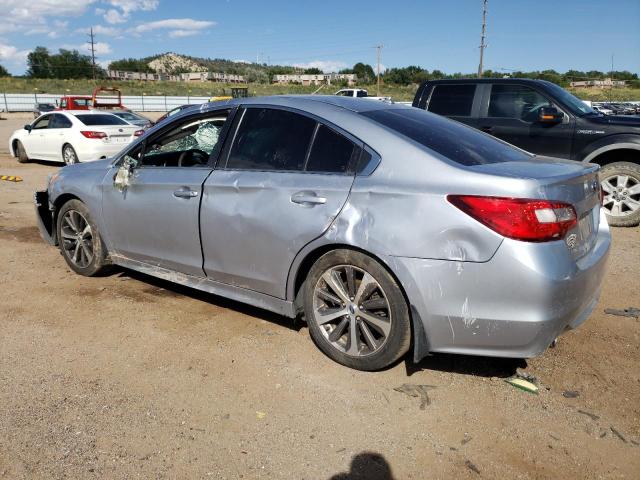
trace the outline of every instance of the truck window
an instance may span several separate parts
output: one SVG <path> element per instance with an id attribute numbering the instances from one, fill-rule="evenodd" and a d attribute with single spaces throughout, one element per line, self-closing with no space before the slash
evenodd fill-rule
<path id="1" fill-rule="evenodd" d="M 445 116 L 470 116 L 476 88 L 476 85 L 470 84 L 450 85 L 444 84 L 435 86 L 429 100 L 428 111 Z"/>
<path id="2" fill-rule="evenodd" d="M 357 97 L 366 97 L 368 96 L 368 92 L 363 90 L 358 90 L 356 93 Z"/>
<path id="3" fill-rule="evenodd" d="M 552 106 L 548 99 L 529 87 L 513 84 L 492 84 L 488 113 L 488 117 L 511 118 L 522 120 L 529 123 L 537 121 L 539 109 L 543 107 Z"/>

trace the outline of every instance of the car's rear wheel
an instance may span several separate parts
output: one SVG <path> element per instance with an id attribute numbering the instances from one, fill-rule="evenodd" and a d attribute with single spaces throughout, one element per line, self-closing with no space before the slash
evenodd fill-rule
<path id="1" fill-rule="evenodd" d="M 605 210 L 609 224 L 613 226 L 637 226 L 640 222 L 640 165 L 629 162 L 615 162 L 603 167 L 600 172 L 601 183 L 604 191 L 603 207 Z"/>
<path id="2" fill-rule="evenodd" d="M 66 262 L 73 271 L 84 276 L 94 276 L 103 272 L 108 264 L 106 249 L 96 226 L 86 205 L 80 201 L 73 199 L 63 205 L 58 214 L 57 221 L 57 236 L 61 252 Z"/>
<path id="3" fill-rule="evenodd" d="M 348 250 L 334 250 L 320 257 L 312 267 L 304 284 L 304 310 L 311 337 L 325 354 L 339 363 L 355 369 L 369 371 L 382 369 L 392 364 L 406 353 L 410 344 L 410 319 L 407 304 L 399 286 L 387 270 L 374 259 L 360 252 Z"/>
<path id="4" fill-rule="evenodd" d="M 63 161 L 64 159 L 65 164 L 70 165 L 74 164 L 79 163 L 79 161 L 75 150 L 71 145 L 67 144 L 65 144 L 62 151 Z"/>
<path id="5" fill-rule="evenodd" d="M 17 141 L 15 147 L 16 155 L 19 163 L 25 163 L 29 161 L 29 158 L 25 149 L 23 145 L 20 141 Z"/>

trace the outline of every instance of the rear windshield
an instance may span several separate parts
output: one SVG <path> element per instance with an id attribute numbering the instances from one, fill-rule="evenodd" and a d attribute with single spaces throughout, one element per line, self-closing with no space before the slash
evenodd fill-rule
<path id="1" fill-rule="evenodd" d="M 511 161 L 523 161 L 531 159 L 531 155 L 460 123 L 429 113 L 417 108 L 390 109 L 362 112 L 361 114 L 428 148 L 461 165 L 469 166 L 504 162 Z"/>
<path id="2" fill-rule="evenodd" d="M 119 125 L 127 125 L 127 123 L 114 115 L 108 114 L 79 114 L 75 117 L 85 125 L 90 126 Z"/>

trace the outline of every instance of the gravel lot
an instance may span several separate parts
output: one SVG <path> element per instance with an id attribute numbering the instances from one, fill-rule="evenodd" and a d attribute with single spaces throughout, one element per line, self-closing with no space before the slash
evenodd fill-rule
<path id="1" fill-rule="evenodd" d="M 35 221 L 31 195 L 58 166 L 39 162 L 22 165 L 0 152 L 0 174 L 22 175 L 23 183 L 0 183 L 0 479 L 122 478 L 418 479 L 431 478 L 640 478 L 640 320 L 603 314 L 604 308 L 640 307 L 640 229 L 615 229 L 612 257 L 600 304 L 584 326 L 561 337 L 557 347 L 528 362 L 437 354 L 416 365 L 401 363 L 381 373 L 362 373 L 343 368 L 323 356 L 310 340 L 305 326 L 254 308 L 123 270 L 103 278 L 83 278 L 70 272 L 57 250 L 40 240 Z M 536 376 L 541 387 L 539 396 L 523 392 L 502 381 L 518 368 Z M 0 151 L 5 151 L 9 133 L 28 117 L 0 121 Z"/>

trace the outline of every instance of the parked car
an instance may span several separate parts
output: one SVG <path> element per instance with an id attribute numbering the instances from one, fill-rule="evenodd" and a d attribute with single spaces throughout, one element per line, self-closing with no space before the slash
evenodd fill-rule
<path id="1" fill-rule="evenodd" d="M 107 158 L 117 153 L 144 132 L 139 127 L 132 125 L 109 113 L 97 111 L 81 110 L 79 111 L 56 111 L 41 116 L 23 128 L 15 131 L 9 141 L 10 153 L 22 163 L 33 159 L 55 161 L 61 161 L 70 164 Z"/>
<path id="2" fill-rule="evenodd" d="M 378 96 L 369 96 L 367 89 L 353 88 L 347 88 L 339 90 L 334 94 L 337 96 L 341 96 L 357 98 L 363 98 L 383 101 L 390 102 L 392 97 L 384 96 L 386 97 Z"/>
<path id="3" fill-rule="evenodd" d="M 293 317 L 303 312 L 313 340 L 326 355 L 342 364 L 362 370 L 376 370 L 394 363 L 412 347 L 414 361 L 431 351 L 525 358 L 543 353 L 559 334 L 584 322 L 596 304 L 610 244 L 610 233 L 600 207 L 597 165 L 538 158 L 459 123 L 407 106 L 332 96 L 285 96 L 241 99 L 189 109 L 158 125 L 112 159 L 63 168 L 35 196 L 41 233 L 50 243 L 58 245 L 70 268 L 83 276 L 97 275 L 111 263 Z"/>
<path id="4" fill-rule="evenodd" d="M 602 167 L 600 178 L 605 191 L 604 206 L 610 226 L 634 226 L 640 224 L 640 119 L 618 116 L 605 116 L 597 112 L 562 88 L 547 81 L 523 79 L 460 79 L 424 82 L 419 88 L 414 99 L 413 106 L 446 116 L 483 131 L 530 152 L 543 156 L 550 156 L 584 162 L 596 163 Z"/>
<path id="5" fill-rule="evenodd" d="M 595 110 L 595 111 L 603 114 L 604 115 L 613 115 L 613 111 L 604 107 L 605 106 L 599 105 L 592 105 L 593 110 Z"/>
<path id="6" fill-rule="evenodd" d="M 36 103 L 34 106 L 33 112 L 34 118 L 38 118 L 40 116 L 45 113 L 50 112 L 56 109 L 56 106 L 52 104 L 48 103 Z"/>
<path id="7" fill-rule="evenodd" d="M 123 120 L 124 120 L 128 123 L 139 127 L 144 129 L 148 129 L 155 124 L 148 118 L 136 113 L 128 111 L 118 111 L 114 110 L 109 112 Z"/>
<path id="8" fill-rule="evenodd" d="M 174 108 L 170 110 L 166 113 L 157 119 L 156 124 L 158 124 L 163 121 L 167 118 L 171 117 L 181 112 L 187 108 L 194 106 L 193 104 L 186 104 Z"/>

